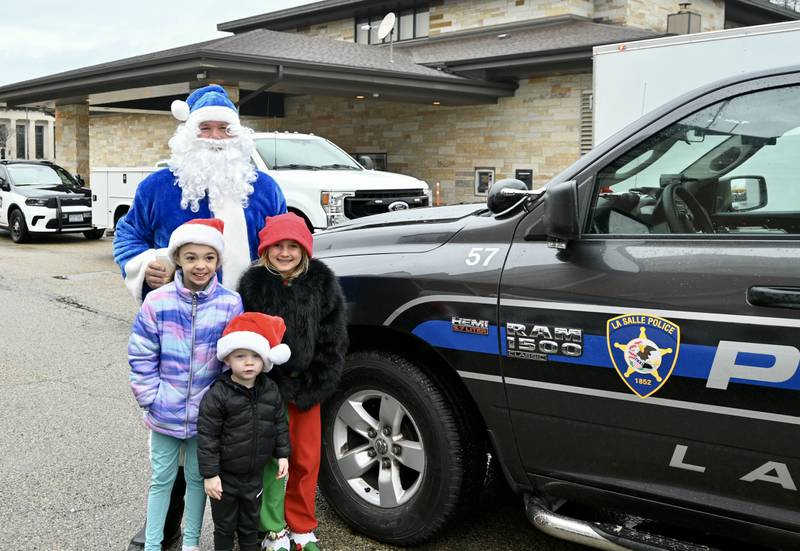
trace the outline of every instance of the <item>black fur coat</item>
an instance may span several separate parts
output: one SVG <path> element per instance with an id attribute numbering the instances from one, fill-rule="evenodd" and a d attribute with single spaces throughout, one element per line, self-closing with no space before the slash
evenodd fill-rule
<path id="1" fill-rule="evenodd" d="M 308 271 L 287 285 L 280 276 L 272 273 L 262 266 L 252 266 L 241 278 L 238 291 L 241 295 L 245 311 L 253 311 L 283 317 L 287 328 L 283 341 L 291 348 L 291 358 L 286 364 L 274 366 L 269 375 L 278 385 L 285 401 L 293 402 L 302 410 L 306 410 L 329 397 L 335 390 L 338 384 L 348 345 L 344 300 L 341 289 L 332 271 L 320 261 L 311 258 Z"/>

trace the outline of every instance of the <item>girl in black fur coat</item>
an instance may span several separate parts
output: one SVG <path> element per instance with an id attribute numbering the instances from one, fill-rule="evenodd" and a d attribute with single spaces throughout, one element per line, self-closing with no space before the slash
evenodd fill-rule
<path id="1" fill-rule="evenodd" d="M 334 274 L 325 264 L 312 258 L 313 240 L 304 220 L 292 213 L 266 218 L 266 225 L 260 233 L 259 261 L 242 276 L 239 287 L 244 309 L 282 317 L 288 327 L 283 340 L 293 352 L 287 363 L 272 370 L 269 374 L 280 388 L 284 401 L 288 402 L 290 444 L 292 451 L 289 461 L 289 475 L 284 494 L 283 481 L 275 479 L 276 462 L 270 462 L 265 469 L 263 479 L 264 489 L 260 519 L 262 530 L 268 534 L 263 544 L 267 550 L 288 550 L 291 539 L 295 550 L 316 551 L 320 549 L 313 531 L 317 526 L 315 510 L 316 487 L 321 457 L 321 435 L 320 402 L 330 396 L 337 387 L 348 344 L 343 295 Z"/>

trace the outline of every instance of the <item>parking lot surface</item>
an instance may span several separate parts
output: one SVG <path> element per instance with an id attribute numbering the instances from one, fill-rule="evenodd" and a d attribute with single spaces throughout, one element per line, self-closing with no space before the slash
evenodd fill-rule
<path id="1" fill-rule="evenodd" d="M 56 236 L 23 245 L 13 245 L 6 232 L 0 231 L 0 398 L 0 442 L 3 448 L 0 457 L 0 549 L 17 551 L 40 550 L 122 551 L 143 520 L 148 477 L 147 434 L 128 386 L 127 341 L 137 305 L 125 289 L 111 254 L 111 237 L 93 243 L 78 236 Z M 439 537 L 417 549 L 444 550 L 528 549 L 546 551 L 576 551 L 584 548 L 546 537 L 530 526 L 525 518 L 521 500 L 498 481 L 488 488 L 486 497 L 471 516 L 452 523 Z M 318 503 L 320 527 L 317 533 L 328 550 L 384 551 L 397 548 L 372 541 L 348 529 L 321 498 Z M 207 508 L 201 550 L 213 550 L 211 514 Z"/>

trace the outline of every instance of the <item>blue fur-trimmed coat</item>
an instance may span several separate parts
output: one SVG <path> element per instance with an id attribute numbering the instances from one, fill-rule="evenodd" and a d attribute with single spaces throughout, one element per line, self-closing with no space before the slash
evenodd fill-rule
<path id="1" fill-rule="evenodd" d="M 125 277 L 125 265 L 132 258 L 149 249 L 158 249 L 167 247 L 170 236 L 177 227 L 190 220 L 198 218 L 213 218 L 207 196 L 200 200 L 198 212 L 194 212 L 189 208 L 181 208 L 181 189 L 169 168 L 165 168 L 152 173 L 140 183 L 136 191 L 132 207 L 116 226 L 113 246 L 114 258 Z M 253 184 L 254 190 L 248 199 L 248 207 L 244 209 L 251 260 L 257 259 L 258 231 L 264 227 L 265 218 L 286 212 L 286 201 L 278 184 L 268 175 L 259 171 L 257 180 Z"/>
<path id="2" fill-rule="evenodd" d="M 269 375 L 278 385 L 285 401 L 294 403 L 300 410 L 306 410 L 329 397 L 337 389 L 348 345 L 348 340 L 343 293 L 333 272 L 319 260 L 311 259 L 308 271 L 287 285 L 281 277 L 272 273 L 262 266 L 254 266 L 244 273 L 239 283 L 239 291 L 246 311 L 254 311 L 282 317 L 287 325 L 283 341 L 291 348 L 291 357 L 286 364 L 274 366 Z"/>

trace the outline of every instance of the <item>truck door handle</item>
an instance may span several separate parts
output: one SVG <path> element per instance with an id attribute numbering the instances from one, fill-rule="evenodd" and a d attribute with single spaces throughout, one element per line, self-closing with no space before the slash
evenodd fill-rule
<path id="1" fill-rule="evenodd" d="M 747 300 L 751 305 L 760 306 L 782 308 L 800 309 L 800 288 L 796 287 L 773 287 L 755 286 L 749 288 L 747 292 Z"/>

